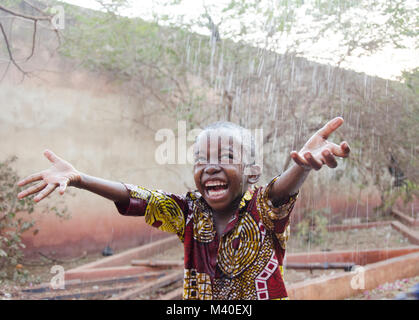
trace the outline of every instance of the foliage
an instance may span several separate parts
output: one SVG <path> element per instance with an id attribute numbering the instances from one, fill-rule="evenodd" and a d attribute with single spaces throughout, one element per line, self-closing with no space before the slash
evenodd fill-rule
<path id="1" fill-rule="evenodd" d="M 419 134 L 417 123 L 419 119 L 419 99 L 417 90 L 412 90 L 408 82 L 400 83 L 379 80 L 372 78 L 366 78 L 364 87 L 353 83 L 351 101 L 343 108 L 348 124 L 338 133 L 342 136 L 349 137 L 354 151 L 347 163 L 350 174 L 355 174 L 364 186 L 373 185 L 380 191 L 382 203 L 377 209 L 381 210 L 389 208 L 394 202 L 394 198 L 397 194 L 405 199 L 411 199 L 412 195 L 419 195 L 416 186 L 419 180 L 417 149 L 416 141 Z M 407 77 L 413 73 L 404 73 Z"/>
<path id="2" fill-rule="evenodd" d="M 390 188 L 387 190 L 385 190 L 384 197 L 385 200 L 379 208 L 385 212 L 392 208 L 396 201 L 400 199 L 405 204 L 409 203 L 413 201 L 419 197 L 419 185 L 409 180 L 405 180 L 400 187 L 396 188 Z"/>
<path id="3" fill-rule="evenodd" d="M 309 243 L 316 244 L 321 244 L 325 241 L 327 234 L 327 228 L 328 220 L 327 216 L 331 211 L 327 209 L 320 209 L 318 210 L 308 210 L 304 213 L 304 217 L 297 225 L 297 236 L 304 241 Z"/>
<path id="4" fill-rule="evenodd" d="M 34 212 L 34 203 L 31 196 L 20 200 L 16 198 L 19 191 L 17 184 L 19 177 L 12 167 L 12 165 L 18 158 L 12 157 L 0 163 L 0 280 L 6 278 L 23 283 L 28 279 L 29 273 L 22 267 L 23 259 L 23 249 L 26 247 L 22 241 L 22 234 L 32 231 L 34 236 L 40 231 L 36 228 L 36 221 L 29 216 Z M 62 209 L 55 207 L 46 207 L 44 211 L 48 212 L 52 211 L 58 216 L 62 218 L 70 218 L 66 213 L 66 208 Z"/>
<path id="5" fill-rule="evenodd" d="M 231 0 L 225 5 L 207 4 L 203 13 L 196 20 L 181 24 L 190 27 L 194 25 L 208 26 L 208 17 L 219 17 L 216 26 L 222 37 L 233 39 L 237 41 L 246 41 L 250 44 L 264 47 L 270 50 L 281 50 L 281 52 L 295 52 L 305 55 L 310 54 L 318 42 L 325 39 L 338 39 L 339 44 L 336 48 L 329 42 L 328 50 L 330 51 L 333 62 L 339 64 L 352 55 L 367 55 L 381 50 L 389 45 L 396 48 L 404 48 L 411 46 L 410 39 L 418 48 L 418 16 L 419 10 L 414 1 L 396 0 L 379 0 L 369 1 L 351 0 L 347 1 L 335 0 L 290 1 L 286 0 L 273 1 L 269 0 L 253 0 L 243 1 Z M 159 1 L 163 4 L 175 7 L 184 1 Z M 286 39 L 292 34 L 292 42 Z"/>
<path id="6" fill-rule="evenodd" d="M 402 74 L 402 79 L 408 88 L 417 95 L 419 95 L 419 66 L 411 71 L 404 71 Z"/>

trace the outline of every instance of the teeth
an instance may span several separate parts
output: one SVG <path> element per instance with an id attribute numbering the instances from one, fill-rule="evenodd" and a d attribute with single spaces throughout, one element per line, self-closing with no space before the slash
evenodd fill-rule
<path id="1" fill-rule="evenodd" d="M 208 190 L 208 192 L 209 196 L 213 197 L 216 196 L 214 197 L 220 196 L 226 193 L 228 191 L 226 190 L 222 190 L 216 191 L 212 190 Z"/>
<path id="2" fill-rule="evenodd" d="M 221 181 L 208 181 L 210 182 L 206 182 L 205 185 L 207 187 L 218 186 L 222 186 L 227 185 L 227 184 Z"/>

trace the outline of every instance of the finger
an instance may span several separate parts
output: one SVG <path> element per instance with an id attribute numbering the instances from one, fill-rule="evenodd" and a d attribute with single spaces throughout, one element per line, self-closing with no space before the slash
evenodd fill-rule
<path id="1" fill-rule="evenodd" d="M 68 180 L 64 181 L 66 182 L 61 182 L 59 187 L 59 191 L 58 189 L 60 195 L 64 194 L 64 193 L 66 189 L 68 184 Z"/>
<path id="2" fill-rule="evenodd" d="M 45 181 L 43 181 L 39 183 L 24 190 L 18 194 L 18 198 L 21 199 L 25 197 L 35 193 L 43 189 L 47 184 Z"/>
<path id="3" fill-rule="evenodd" d="M 44 155 L 50 162 L 55 163 L 61 161 L 62 159 L 60 158 L 51 151 L 47 149 L 47 150 L 44 151 Z"/>
<path id="4" fill-rule="evenodd" d="M 329 145 L 331 151 L 333 155 L 338 156 L 344 158 L 348 156 L 350 152 L 350 149 L 348 143 L 344 141 L 339 145 L 332 143 Z"/>
<path id="5" fill-rule="evenodd" d="M 325 162 L 326 165 L 331 168 L 336 168 L 338 164 L 335 158 L 331 152 L 327 149 L 326 149 L 322 151 L 322 154 L 324 158 Z"/>
<path id="6" fill-rule="evenodd" d="M 42 178 L 42 173 L 40 172 L 28 176 L 22 180 L 17 183 L 19 187 L 20 186 L 23 186 L 29 183 L 43 179 Z"/>
<path id="7" fill-rule="evenodd" d="M 297 153 L 299 152 L 293 151 L 290 153 L 291 158 L 297 163 L 295 164 L 297 164 L 301 166 L 303 166 L 307 165 L 303 158 Z"/>
<path id="8" fill-rule="evenodd" d="M 48 184 L 34 199 L 35 202 L 39 202 L 40 201 L 46 197 L 51 193 L 54 191 L 57 186 L 58 185 L 52 184 Z"/>
<path id="9" fill-rule="evenodd" d="M 336 117 L 325 124 L 322 128 L 317 131 L 317 135 L 318 134 L 325 139 L 327 139 L 332 132 L 333 132 L 342 125 L 344 121 L 342 117 Z"/>
<path id="10" fill-rule="evenodd" d="M 345 157 L 347 157 L 348 156 L 350 152 L 350 148 L 348 143 L 345 141 L 343 141 L 340 145 L 342 152 L 343 150 L 344 156 Z"/>
<path id="11" fill-rule="evenodd" d="M 311 152 L 306 152 L 304 155 L 305 160 L 306 160 L 311 167 L 316 170 L 318 170 L 322 167 L 323 163 L 314 158 Z"/>

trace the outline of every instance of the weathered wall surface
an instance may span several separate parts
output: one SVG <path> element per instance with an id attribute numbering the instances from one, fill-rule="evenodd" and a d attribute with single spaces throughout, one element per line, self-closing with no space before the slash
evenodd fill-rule
<path id="1" fill-rule="evenodd" d="M 88 174 L 112 180 L 143 185 L 147 187 L 163 189 L 172 192 L 184 192 L 186 189 L 182 181 L 192 185 L 191 169 L 187 166 L 164 166 L 157 164 L 154 158 L 155 148 L 161 143 L 154 140 L 154 130 L 169 125 L 170 120 L 160 116 L 160 122 L 151 122 L 145 126 L 141 124 L 141 112 L 154 107 L 146 104 L 141 105 L 138 100 L 127 95 L 115 84 L 109 84 L 109 78 L 81 71 L 72 71 L 72 65 L 53 59 L 45 68 L 53 68 L 60 72 L 48 73 L 41 73 L 41 78 L 33 77 L 20 81 L 20 75 L 12 72 L 0 84 L 0 139 L 1 161 L 12 155 L 18 156 L 15 168 L 21 177 L 48 168 L 50 162 L 42 155 L 46 147 L 71 163 L 79 170 Z M 52 214 L 36 213 L 40 232 L 35 237 L 29 232 L 25 237 L 28 254 L 38 251 L 54 251 L 58 254 L 77 255 L 84 251 L 101 251 L 110 240 L 114 249 L 129 247 L 148 242 L 165 235 L 145 224 L 143 218 L 124 217 L 119 215 L 113 203 L 85 191 L 69 188 L 74 197 L 66 194 L 62 198 L 56 192 L 38 204 L 38 211 L 42 211 L 43 202 L 51 205 L 63 200 L 71 216 L 70 220 L 60 220 Z"/>
<path id="2" fill-rule="evenodd" d="M 154 140 L 155 130 L 166 127 L 174 129 L 177 123 L 157 113 L 154 119 L 149 118 L 142 125 L 142 112 L 151 113 L 153 106 L 146 100 L 128 96 L 119 85 L 111 83 L 106 77 L 82 71 L 73 70 L 72 65 L 60 60 L 53 60 L 47 65 L 60 72 L 41 73 L 41 78 L 27 78 L 21 83 L 19 74 L 11 73 L 0 85 L 1 112 L 0 117 L 0 138 L 1 159 L 14 155 L 19 156 L 15 167 L 21 177 L 48 168 L 49 163 L 42 153 L 47 147 L 71 163 L 79 170 L 88 174 L 112 180 L 139 184 L 146 187 L 162 189 L 173 193 L 183 193 L 194 186 L 190 165 L 158 165 L 154 157 L 155 148 L 161 143 Z M 165 235 L 145 224 L 143 218 L 124 217 L 119 215 L 113 203 L 85 191 L 70 188 L 72 195 L 60 197 L 57 192 L 37 205 L 41 212 L 43 202 L 52 205 L 63 200 L 72 216 L 69 220 L 60 220 L 52 214 L 37 213 L 39 233 L 34 237 L 30 232 L 24 237 L 28 255 L 39 251 L 74 256 L 83 253 L 101 251 L 111 240 L 113 249 L 121 249 L 149 242 Z M 314 192 L 308 185 L 294 211 L 293 224 L 301 218 L 300 204 L 308 201 L 309 208 L 331 207 L 331 211 L 344 217 L 363 216 L 377 204 L 378 199 L 361 199 L 354 193 L 352 201 L 329 187 L 323 198 L 313 197 Z M 263 177 L 262 182 L 268 181 Z"/>

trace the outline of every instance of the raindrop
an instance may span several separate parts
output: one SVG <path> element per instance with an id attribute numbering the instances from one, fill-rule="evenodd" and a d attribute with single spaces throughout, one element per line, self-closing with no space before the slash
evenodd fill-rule
<path id="1" fill-rule="evenodd" d="M 265 89 L 265 93 L 269 92 L 268 91 L 269 86 L 270 88 L 271 74 L 269 74 L 266 81 Z"/>
<path id="2" fill-rule="evenodd" d="M 257 74 L 258 72 L 258 77 L 260 77 L 264 66 L 264 56 L 262 56 L 259 64 Z"/>

